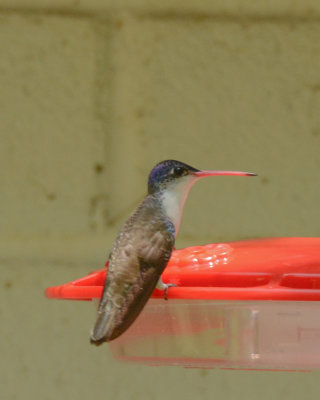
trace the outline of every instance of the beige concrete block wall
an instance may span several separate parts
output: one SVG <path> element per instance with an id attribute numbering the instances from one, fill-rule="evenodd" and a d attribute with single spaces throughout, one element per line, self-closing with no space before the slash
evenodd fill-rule
<path id="1" fill-rule="evenodd" d="M 0 5 L 0 183 L 0 264 L 2 288 L 0 292 L 1 344 L 0 391 L 5 399 L 66 398 L 126 398 L 130 395 L 156 399 L 170 394 L 178 399 L 191 397 L 244 398 L 279 398 L 282 391 L 294 399 L 305 397 L 305 384 L 311 394 L 317 391 L 317 374 L 257 374 L 253 384 L 249 373 L 185 371 L 177 369 L 152 369 L 115 364 L 107 349 L 94 349 L 88 345 L 88 333 L 94 318 L 94 309 L 90 304 L 51 302 L 42 298 L 45 286 L 66 282 L 103 265 L 114 237 L 122 222 L 145 194 L 147 174 L 156 162 L 168 158 L 176 158 L 200 168 L 249 170 L 259 173 L 259 178 L 216 178 L 198 183 L 192 190 L 186 206 L 177 246 L 265 236 L 319 236 L 320 102 L 320 6 L 315 0 L 302 2 L 276 1 L 266 2 L 236 1 L 104 1 L 1 1 Z"/>

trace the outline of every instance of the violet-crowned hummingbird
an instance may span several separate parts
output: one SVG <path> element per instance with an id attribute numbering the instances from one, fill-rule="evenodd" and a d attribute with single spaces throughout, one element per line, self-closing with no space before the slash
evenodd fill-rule
<path id="1" fill-rule="evenodd" d="M 253 173 L 233 171 L 213 171 L 199 170 L 179 161 L 167 160 L 159 163 L 152 169 L 148 181 L 148 193 L 128 219 L 119 233 L 110 251 L 108 272 L 98 309 L 97 318 L 91 334 L 91 343 L 98 345 L 116 338 L 124 332 L 137 318 L 156 286 L 161 289 L 165 289 L 165 293 L 170 285 L 161 282 L 161 275 L 170 258 L 179 228 L 183 209 L 189 190 L 196 181 L 203 177 L 222 175 L 247 176 L 255 176 Z"/>

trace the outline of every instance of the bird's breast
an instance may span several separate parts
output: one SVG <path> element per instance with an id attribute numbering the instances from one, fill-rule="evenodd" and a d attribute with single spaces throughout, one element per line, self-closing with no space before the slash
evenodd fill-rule
<path id="1" fill-rule="evenodd" d="M 181 221 L 182 214 L 185 202 L 187 198 L 189 191 L 191 187 L 198 178 L 189 178 L 173 185 L 169 188 L 161 193 L 161 201 L 163 209 L 165 213 L 174 225 L 175 229 L 175 236 L 178 233 Z"/>

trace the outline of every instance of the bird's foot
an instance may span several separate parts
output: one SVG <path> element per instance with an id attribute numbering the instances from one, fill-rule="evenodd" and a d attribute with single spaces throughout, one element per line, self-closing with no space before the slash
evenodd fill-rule
<path id="1" fill-rule="evenodd" d="M 177 285 L 176 284 L 164 283 L 160 277 L 159 279 L 156 287 L 160 290 L 164 290 L 164 299 L 167 300 L 168 300 L 167 294 L 170 287 L 177 287 Z"/>

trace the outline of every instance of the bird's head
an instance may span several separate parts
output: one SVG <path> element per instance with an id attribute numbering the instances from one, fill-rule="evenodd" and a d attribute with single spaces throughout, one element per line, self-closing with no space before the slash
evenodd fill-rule
<path id="1" fill-rule="evenodd" d="M 172 160 L 166 160 L 157 164 L 152 170 L 149 176 L 148 185 L 148 191 L 150 195 L 157 192 L 163 191 L 170 188 L 174 189 L 175 186 L 183 183 L 187 184 L 195 179 L 195 173 L 200 171 L 184 163 L 178 161 Z"/>
<path id="2" fill-rule="evenodd" d="M 246 172 L 232 171 L 215 171 L 199 170 L 182 162 L 174 160 L 166 160 L 157 164 L 150 173 L 148 181 L 148 190 L 149 194 L 153 194 L 157 192 L 161 192 L 167 190 L 173 190 L 184 187 L 189 188 L 199 179 L 203 177 L 222 175 L 247 176 L 254 176 L 255 174 Z"/>

